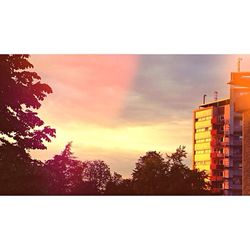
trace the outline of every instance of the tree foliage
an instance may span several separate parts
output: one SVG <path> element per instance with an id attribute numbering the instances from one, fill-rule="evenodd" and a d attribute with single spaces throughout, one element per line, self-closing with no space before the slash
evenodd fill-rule
<path id="1" fill-rule="evenodd" d="M 14 195 L 23 194 L 46 194 L 47 192 L 45 171 L 44 173 L 43 169 L 43 162 L 31 159 L 30 155 L 23 149 L 19 147 L 13 145 L 9 143 L 5 144 L 0 146 L 0 194 Z"/>
<path id="2" fill-rule="evenodd" d="M 106 189 L 106 184 L 110 181 L 111 177 L 110 170 L 108 166 L 105 162 L 99 160 L 91 161 L 81 161 L 76 159 L 73 155 L 71 148 L 71 143 L 68 143 L 63 151 L 59 155 L 55 155 L 52 159 L 45 162 L 45 168 L 49 176 L 47 185 L 48 185 L 49 194 L 84 194 L 89 195 L 102 194 Z"/>
<path id="3" fill-rule="evenodd" d="M 110 169 L 107 164 L 103 161 L 99 160 L 94 160 L 96 161 L 85 161 L 83 164 L 83 181 L 86 183 L 90 183 L 96 188 L 99 193 L 104 193 L 105 190 L 108 183 L 110 182 L 111 178 L 111 174 Z"/>
<path id="4" fill-rule="evenodd" d="M 48 126 L 44 126 L 44 121 L 40 119 L 35 111 L 40 108 L 41 103 L 48 94 L 52 93 L 52 89 L 46 84 L 41 82 L 41 77 L 36 72 L 32 71 L 33 65 L 28 61 L 29 55 L 0 55 L 0 113 L 1 117 L 0 130 L 0 139 L 3 144 L 7 141 L 14 143 L 13 145 L 18 146 L 24 149 L 47 149 L 43 141 L 50 141 L 51 137 L 55 137 L 55 129 L 53 129 Z"/>
<path id="5" fill-rule="evenodd" d="M 206 171 L 192 170 L 186 166 L 183 162 L 187 154 L 184 147 L 180 146 L 174 153 L 170 155 L 166 154 L 166 159 L 159 153 L 155 151 L 151 152 L 147 152 L 145 156 L 139 158 L 135 168 L 132 175 L 133 185 L 134 190 L 136 194 L 149 195 L 159 194 L 162 195 L 198 195 L 209 194 L 209 188 L 210 188 Z"/>
<path id="6" fill-rule="evenodd" d="M 40 108 L 41 103 L 48 94 L 52 93 L 52 89 L 46 84 L 41 82 L 41 78 L 36 72 L 32 71 L 33 65 L 28 61 L 29 55 L 0 55 L 0 194 L 46 194 L 46 174 L 41 161 L 33 160 L 28 152 L 29 149 L 45 149 L 44 141 L 50 141 L 55 135 L 55 129 L 45 126 L 43 121 L 38 116 L 36 110 Z"/>
<path id="7" fill-rule="evenodd" d="M 105 192 L 105 194 L 110 195 L 133 195 L 134 193 L 133 188 L 133 184 L 131 179 L 124 179 L 121 177 L 123 176 L 118 173 L 114 172 L 114 173 L 111 178 L 111 179 L 107 184 Z"/>
<path id="8" fill-rule="evenodd" d="M 157 151 L 150 151 L 152 152 L 147 152 L 145 156 L 140 157 L 136 164 L 136 166 L 132 173 L 135 192 L 138 194 L 150 194 L 161 193 L 163 188 L 162 189 L 162 185 L 166 185 L 164 184 L 163 177 L 164 179 L 167 173 L 167 166 L 165 161 L 161 154 L 156 152 Z"/>
<path id="9" fill-rule="evenodd" d="M 63 151 L 59 155 L 55 155 L 51 160 L 46 161 L 44 167 L 48 171 L 49 175 L 48 181 L 47 185 L 48 185 L 49 194 L 70 194 L 76 192 L 80 185 L 82 180 L 82 163 L 74 157 L 71 148 L 71 143 L 68 143 Z"/>

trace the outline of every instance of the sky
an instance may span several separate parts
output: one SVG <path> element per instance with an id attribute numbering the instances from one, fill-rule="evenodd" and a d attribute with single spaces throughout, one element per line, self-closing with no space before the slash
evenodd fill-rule
<path id="1" fill-rule="evenodd" d="M 230 95 L 227 83 L 230 79 L 230 72 L 237 70 L 237 58 L 242 56 L 241 69 L 246 71 L 250 69 L 250 55 L 127 55 L 31 55 L 30 61 L 33 63 L 35 71 L 42 77 L 42 82 L 48 83 L 54 91 L 43 102 L 38 112 L 40 117 L 44 120 L 46 125 L 56 128 L 56 136 L 51 143 L 46 144 L 47 150 L 32 151 L 32 156 L 42 160 L 46 160 L 61 152 L 67 143 L 72 141 L 72 150 L 75 156 L 81 160 L 104 160 L 112 170 L 118 172 L 125 177 L 130 177 L 132 170 L 135 166 L 135 162 L 148 151 L 157 151 L 164 154 L 174 152 L 179 145 L 185 145 L 188 153 L 187 165 L 191 167 L 192 149 L 192 110 L 201 105 L 203 93 L 207 95 L 207 101 L 212 101 L 214 97 L 214 91 L 218 91 L 218 98 L 226 98 Z"/>

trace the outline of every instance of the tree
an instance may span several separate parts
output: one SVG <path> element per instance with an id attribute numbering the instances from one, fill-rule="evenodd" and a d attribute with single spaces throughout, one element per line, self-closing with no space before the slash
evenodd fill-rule
<path id="1" fill-rule="evenodd" d="M 76 159 L 71 151 L 71 143 L 68 143 L 63 151 L 59 155 L 55 155 L 52 159 L 45 162 L 45 167 L 48 171 L 49 174 L 48 183 L 49 194 L 74 194 L 79 188 L 82 182 L 82 162 Z"/>
<path id="2" fill-rule="evenodd" d="M 44 185 L 46 178 L 46 172 L 41 161 L 33 160 L 28 152 L 29 149 L 45 149 L 44 141 L 51 141 L 51 137 L 55 137 L 55 129 L 45 126 L 43 121 L 38 116 L 36 110 L 40 108 L 42 102 L 47 95 L 52 92 L 51 88 L 46 84 L 41 82 L 41 78 L 36 72 L 32 71 L 33 65 L 28 61 L 29 55 L 0 55 L 0 146 L 0 194 L 47 194 L 46 185 Z"/>
<path id="3" fill-rule="evenodd" d="M 105 190 L 107 185 L 110 181 L 111 179 L 111 175 L 110 170 L 107 164 L 103 161 L 99 160 L 94 160 L 96 161 L 85 161 L 83 164 L 83 181 L 86 185 L 86 183 L 93 185 L 98 191 L 98 193 L 104 193 Z"/>
<path id="4" fill-rule="evenodd" d="M 168 194 L 175 195 L 201 195 L 210 194 L 209 189 L 210 191 L 210 185 L 208 181 L 208 175 L 206 171 L 192 170 L 185 165 L 182 161 L 187 157 L 187 153 L 184 147 L 179 146 L 176 151 L 170 155 L 166 154 L 167 165 L 169 166 L 168 181 L 169 182 L 168 189 Z"/>
<path id="5" fill-rule="evenodd" d="M 179 146 L 176 151 L 170 155 L 166 154 L 166 159 L 163 158 L 161 154 L 154 151 L 152 152 L 147 152 L 145 156 L 140 157 L 132 174 L 133 178 L 133 187 L 136 194 L 147 195 L 155 195 L 159 194 L 172 195 L 186 195 L 209 194 L 209 189 L 208 176 L 205 171 L 193 170 L 189 169 L 183 162 L 187 154 L 184 147 Z"/>
<path id="6" fill-rule="evenodd" d="M 145 195 L 145 194 L 150 195 L 158 194 L 162 192 L 162 183 L 164 183 L 164 180 L 167 174 L 167 166 L 165 161 L 161 154 L 155 151 L 150 151 L 152 152 L 147 152 L 145 156 L 140 157 L 138 161 L 136 162 L 136 166 L 132 174 L 133 179 L 134 187 L 136 194 Z"/>
<path id="7" fill-rule="evenodd" d="M 55 137 L 55 129 L 53 129 L 48 126 L 44 126 L 44 122 L 40 119 L 35 111 L 40 108 L 41 103 L 48 94 L 52 93 L 52 89 L 46 84 L 41 82 L 41 77 L 36 72 L 32 71 L 33 65 L 28 61 L 29 55 L 0 55 L 0 112 L 1 116 L 0 131 L 0 141 L 3 143 L 10 142 L 14 145 L 24 149 L 47 149 L 43 141 L 50 141 L 51 137 Z"/>
<path id="8" fill-rule="evenodd" d="M 114 172 L 113 176 L 112 176 L 110 181 L 108 182 L 106 187 L 105 194 L 110 195 L 130 195 L 134 194 L 133 189 L 133 184 L 131 179 L 124 179 L 121 177 L 123 176 L 118 173 Z"/>
<path id="9" fill-rule="evenodd" d="M 43 165 L 41 161 L 33 160 L 27 152 L 19 147 L 13 145 L 9 143 L 0 146 L 0 194 L 12 195 L 16 195 L 20 194 L 24 195 L 37 194 L 41 195 L 47 193 L 46 185 L 44 185 L 46 182 L 46 176 L 44 171 Z"/>

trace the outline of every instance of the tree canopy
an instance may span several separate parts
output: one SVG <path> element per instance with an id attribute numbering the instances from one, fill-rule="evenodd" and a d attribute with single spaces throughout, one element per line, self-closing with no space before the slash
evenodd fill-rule
<path id="1" fill-rule="evenodd" d="M 142 194 L 151 195 L 155 194 L 166 195 L 186 195 L 209 194 L 209 189 L 208 174 L 204 171 L 192 170 L 186 166 L 183 162 L 187 154 L 184 147 L 179 146 L 176 151 L 170 155 L 166 154 L 166 157 L 164 158 L 161 153 L 155 151 L 147 152 L 145 156 L 140 157 L 132 174 L 133 178 L 132 179 L 134 185 L 133 186 L 136 194 Z"/>
<path id="2" fill-rule="evenodd" d="M 0 146 L 0 194 L 46 194 L 47 185 L 45 185 L 46 175 L 41 161 L 33 160 L 29 153 L 29 149 L 47 149 L 43 142 L 51 140 L 51 137 L 55 137 L 55 131 L 56 130 L 44 125 L 44 121 L 40 119 L 36 111 L 41 105 L 41 103 L 48 94 L 52 93 L 52 89 L 46 84 L 41 82 L 41 78 L 36 72 L 32 71 L 33 66 L 29 61 L 29 55 L 0 55 Z"/>
<path id="3" fill-rule="evenodd" d="M 0 112 L 1 116 L 0 131 L 0 139 L 3 143 L 8 141 L 19 147 L 26 149 L 47 149 L 43 141 L 50 141 L 51 137 L 55 137 L 55 131 L 56 130 L 44 125 L 44 121 L 40 119 L 35 111 L 40 108 L 41 103 L 48 94 L 52 93 L 52 90 L 49 85 L 41 82 L 41 77 L 36 72 L 32 71 L 33 65 L 28 61 L 29 55 L 0 55 Z"/>
<path id="4" fill-rule="evenodd" d="M 48 185 L 49 194 L 69 194 L 74 193 L 79 186 L 82 180 L 82 163 L 75 158 L 71 150 L 71 143 L 68 143 L 65 147 L 61 154 L 55 155 L 52 159 L 45 162 L 44 167 L 47 171 L 49 177 L 47 185 Z"/>

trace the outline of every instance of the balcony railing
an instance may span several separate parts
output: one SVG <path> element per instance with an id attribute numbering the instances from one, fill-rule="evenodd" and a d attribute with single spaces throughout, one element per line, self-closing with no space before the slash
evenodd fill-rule
<path id="1" fill-rule="evenodd" d="M 234 131 L 242 131 L 242 126 L 234 126 Z"/>
<path id="2" fill-rule="evenodd" d="M 212 129 L 211 131 L 211 135 L 214 136 L 218 134 L 218 131 L 216 129 Z"/>
<path id="3" fill-rule="evenodd" d="M 211 163 L 210 166 L 211 169 L 214 170 L 218 169 L 222 170 L 224 167 L 224 165 L 219 164 L 215 163 Z"/>
<path id="4" fill-rule="evenodd" d="M 210 157 L 215 158 L 223 158 L 224 156 L 224 154 L 222 153 L 216 152 L 212 152 L 211 154 L 210 152 Z"/>
<path id="5" fill-rule="evenodd" d="M 223 138 L 223 142 L 222 140 L 221 145 L 226 146 L 230 145 L 229 144 L 229 138 Z"/>
<path id="6" fill-rule="evenodd" d="M 217 157 L 219 158 L 223 158 L 224 156 L 224 154 L 222 153 L 217 153 Z"/>
<path id="7" fill-rule="evenodd" d="M 221 146 L 221 142 L 215 139 L 213 139 L 210 143 L 211 146 L 213 147 L 217 147 Z"/>
<path id="8" fill-rule="evenodd" d="M 211 159 L 212 158 L 216 158 L 217 157 L 217 153 L 213 152 L 211 153 L 210 154 Z"/>
<path id="9" fill-rule="evenodd" d="M 212 124 L 216 125 L 220 125 L 224 124 L 224 120 L 221 120 L 217 117 L 213 117 L 211 120 Z"/>
<path id="10" fill-rule="evenodd" d="M 212 181 L 223 181 L 224 179 L 224 177 L 222 176 L 211 176 L 210 179 Z"/>
<path id="11" fill-rule="evenodd" d="M 242 153 L 232 153 L 230 156 L 234 158 L 242 158 Z"/>
<path id="12" fill-rule="evenodd" d="M 212 192 L 215 194 L 222 194 L 222 188 L 216 188 L 212 187 Z"/>
<path id="13" fill-rule="evenodd" d="M 233 140 L 233 145 L 238 146 L 242 145 L 242 140 Z"/>

